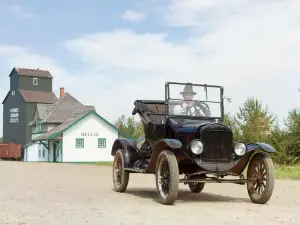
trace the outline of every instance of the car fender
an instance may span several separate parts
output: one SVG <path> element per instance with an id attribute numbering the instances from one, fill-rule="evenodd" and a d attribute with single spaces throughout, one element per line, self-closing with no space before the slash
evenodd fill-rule
<path id="1" fill-rule="evenodd" d="M 238 159 L 236 165 L 232 168 L 229 171 L 235 174 L 242 174 L 242 173 L 253 156 L 258 153 L 255 151 L 259 151 L 261 150 L 268 153 L 275 153 L 276 151 L 276 149 L 272 146 L 269 144 L 261 142 L 252 142 L 254 143 L 250 143 L 246 144 L 247 148 L 246 154 Z"/>
<path id="2" fill-rule="evenodd" d="M 155 173 L 155 169 L 157 160 L 160 153 L 165 150 L 168 150 L 173 151 L 178 160 L 180 158 L 185 158 L 189 157 L 182 151 L 182 144 L 179 140 L 175 139 L 161 139 L 161 140 L 157 142 L 152 152 L 150 160 L 146 173 Z"/>
<path id="3" fill-rule="evenodd" d="M 168 148 L 175 149 L 180 149 L 182 147 L 182 143 L 179 140 L 175 139 L 163 139 L 159 141 L 156 145 L 154 150 L 157 150 L 162 147 L 166 147 L 167 146 Z"/>
<path id="4" fill-rule="evenodd" d="M 247 146 L 247 153 L 250 152 L 252 152 L 258 150 L 262 150 L 268 153 L 275 153 L 276 151 L 276 149 L 272 146 L 269 144 L 261 142 L 256 142 L 252 143 L 249 143 L 245 146 Z"/>
<path id="5" fill-rule="evenodd" d="M 123 151 L 125 159 L 124 160 L 125 167 L 133 166 L 131 165 L 137 160 L 141 158 L 141 156 L 138 151 L 137 147 L 136 142 L 130 139 L 124 138 L 120 138 L 115 140 L 112 146 L 111 154 L 113 157 L 120 148 Z"/>
<path id="6" fill-rule="evenodd" d="M 156 153 L 151 155 L 157 155 L 157 156 L 164 150 L 168 150 L 175 151 L 182 148 L 182 144 L 179 140 L 175 139 L 169 139 L 165 138 L 167 139 L 162 139 L 156 143 L 156 144 L 153 150 L 153 153 Z"/>

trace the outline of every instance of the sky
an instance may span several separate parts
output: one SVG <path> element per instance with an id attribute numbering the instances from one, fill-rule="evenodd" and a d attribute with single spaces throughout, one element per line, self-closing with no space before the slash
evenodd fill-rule
<path id="1" fill-rule="evenodd" d="M 299 12 L 300 0 L 184 0 L 113 0 L 65 1 L 11 0 L 0 0 L 0 97 L 2 101 L 9 90 L 9 74 L 13 67 L 38 68 L 49 70 L 53 76 L 53 90 L 58 97 L 60 86 L 85 105 L 94 105 L 98 113 L 113 124 L 121 114 L 130 117 L 135 99 L 164 99 L 164 85 L 166 81 L 204 83 L 224 86 L 226 97 L 230 97 L 232 102 L 225 102 L 225 112 L 235 113 L 247 98 L 254 96 L 281 120 L 286 117 L 289 110 L 299 106 L 300 70 L 300 16 Z M 0 137 L 2 134 L 2 116 L 0 122 Z"/>

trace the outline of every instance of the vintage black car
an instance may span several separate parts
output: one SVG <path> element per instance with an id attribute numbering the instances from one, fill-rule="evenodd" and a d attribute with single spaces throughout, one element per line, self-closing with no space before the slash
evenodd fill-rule
<path id="1" fill-rule="evenodd" d="M 269 154 L 276 151 L 271 145 L 264 143 L 247 143 L 239 142 L 233 143 L 233 130 L 224 124 L 224 89 L 220 86 L 185 83 L 167 82 L 165 86 L 165 100 L 135 100 L 132 115 L 139 114 L 144 127 L 145 137 L 140 138 L 136 141 L 130 139 L 120 138 L 114 141 L 111 153 L 114 157 L 113 168 L 113 178 L 114 190 L 118 192 L 124 192 L 127 187 L 130 173 L 155 174 L 157 191 L 159 201 L 163 204 L 170 205 L 175 202 L 179 189 L 179 183 L 188 184 L 191 191 L 195 193 L 201 192 L 206 182 L 246 184 L 248 193 L 252 202 L 262 204 L 267 203 L 272 194 L 275 180 L 274 166 Z M 226 176 L 235 176 L 235 179 L 225 179 Z"/>

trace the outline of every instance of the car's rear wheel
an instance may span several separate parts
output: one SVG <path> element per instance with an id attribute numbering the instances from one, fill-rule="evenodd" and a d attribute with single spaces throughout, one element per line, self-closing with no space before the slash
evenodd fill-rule
<path id="1" fill-rule="evenodd" d="M 247 183 L 247 190 L 250 198 L 253 203 L 264 204 L 269 201 L 273 192 L 275 180 L 275 172 L 274 165 L 271 158 L 268 154 L 264 153 L 258 153 L 254 155 L 250 162 L 247 173 L 247 179 L 252 181 Z"/>
<path id="2" fill-rule="evenodd" d="M 173 152 L 169 151 L 170 150 L 166 150 L 161 152 L 158 158 L 156 166 L 156 184 L 157 192 L 159 199 L 160 203 L 167 205 L 172 205 L 175 201 L 177 198 L 178 193 L 179 189 L 179 170 L 177 160 Z"/>
<path id="3" fill-rule="evenodd" d="M 124 169 L 124 154 L 122 150 L 118 150 L 115 155 L 114 157 L 113 168 L 113 178 L 114 190 L 117 192 L 124 192 L 126 189 L 128 185 L 129 179 L 129 172 L 125 170 Z"/>
<path id="4" fill-rule="evenodd" d="M 195 193 L 199 193 L 204 189 L 205 183 L 200 183 L 194 182 L 196 183 L 188 183 L 189 187 L 191 191 L 191 192 Z"/>

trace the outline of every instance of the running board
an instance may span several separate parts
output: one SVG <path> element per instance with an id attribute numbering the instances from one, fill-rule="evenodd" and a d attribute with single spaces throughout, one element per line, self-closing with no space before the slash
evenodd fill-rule
<path id="1" fill-rule="evenodd" d="M 243 179 L 211 179 L 207 178 L 209 179 L 180 179 L 179 182 L 182 183 L 202 183 L 200 182 L 209 183 L 233 183 L 243 185 L 247 183 L 247 182 L 251 182 L 251 180 Z"/>

